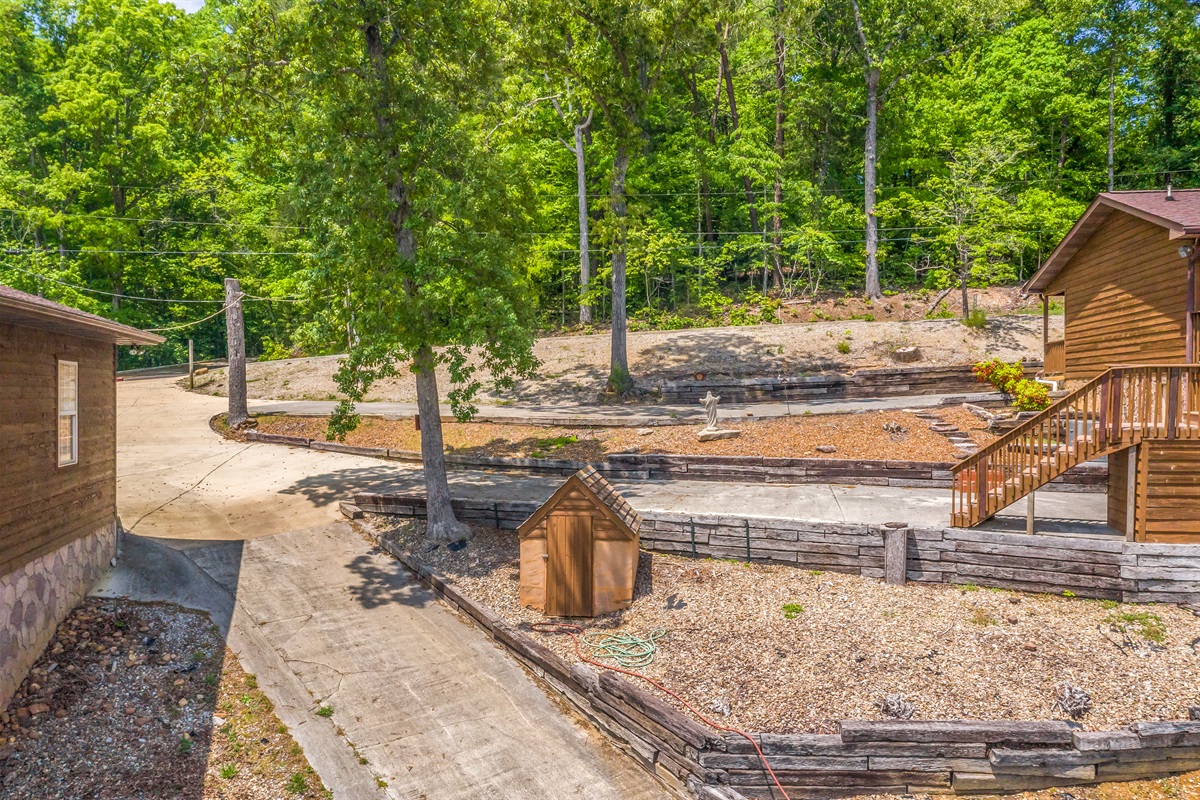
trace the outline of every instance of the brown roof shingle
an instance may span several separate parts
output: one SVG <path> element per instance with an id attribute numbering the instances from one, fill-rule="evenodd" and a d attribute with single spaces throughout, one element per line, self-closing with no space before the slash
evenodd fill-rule
<path id="1" fill-rule="evenodd" d="M 1173 199 L 1168 200 L 1165 190 L 1107 192 L 1099 194 L 1089 207 L 1025 285 L 1025 292 L 1041 292 L 1066 265 L 1105 220 L 1114 212 L 1126 213 L 1165 228 L 1171 238 L 1200 236 L 1200 189 L 1173 190 Z"/>
<path id="2" fill-rule="evenodd" d="M 611 510 L 635 533 L 639 531 L 642 519 L 623 496 L 593 467 L 589 465 L 576 473 L 576 477 L 603 503 Z"/>
<path id="3" fill-rule="evenodd" d="M 151 345 L 163 343 L 164 338 L 156 334 L 144 331 L 0 284 L 0 322 L 52 331 L 80 337 L 125 345 L 138 344 Z"/>

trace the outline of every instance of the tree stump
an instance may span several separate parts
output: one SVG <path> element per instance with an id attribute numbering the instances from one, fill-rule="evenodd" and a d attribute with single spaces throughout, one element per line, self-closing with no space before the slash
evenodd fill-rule
<path id="1" fill-rule="evenodd" d="M 919 349 L 914 346 L 906 346 L 895 349 L 892 354 L 893 358 L 898 362 L 907 363 L 915 362 L 921 360 L 922 355 Z"/>

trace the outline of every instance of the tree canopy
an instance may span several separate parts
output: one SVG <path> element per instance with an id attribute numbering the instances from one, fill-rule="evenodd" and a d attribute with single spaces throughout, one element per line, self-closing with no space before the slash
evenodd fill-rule
<path id="1" fill-rule="evenodd" d="M 167 345 L 122 357 L 124 366 L 180 361 L 190 336 L 201 357 L 223 355 L 221 300 L 225 276 L 243 281 L 251 357 L 356 351 L 345 388 L 381 369 L 386 349 L 412 356 L 423 344 L 451 346 L 448 355 L 497 342 L 496 357 L 520 370 L 530 330 L 579 326 L 581 304 L 590 307 L 593 325 L 627 314 L 631 327 L 770 321 L 769 299 L 818 291 L 872 293 L 872 262 L 882 291 L 1013 282 L 1026 278 L 1098 191 L 1200 184 L 1200 4 L 1195 0 L 1013 0 L 916 6 L 887 0 L 779 0 L 769 3 L 596 3 L 581 0 L 325 3 L 214 0 L 192 15 L 157 0 L 0 0 L 0 281 L 142 327 L 166 329 Z M 380 19 L 385 56 L 372 56 L 363 36 L 368 15 Z M 580 287 L 580 209 L 589 225 L 589 282 Z M 469 405 L 473 382 L 464 374 L 456 398 Z M 576 159 L 572 134 L 592 113 Z M 379 208 L 403 215 L 402 236 Z M 867 165 L 873 132 L 875 170 Z"/>

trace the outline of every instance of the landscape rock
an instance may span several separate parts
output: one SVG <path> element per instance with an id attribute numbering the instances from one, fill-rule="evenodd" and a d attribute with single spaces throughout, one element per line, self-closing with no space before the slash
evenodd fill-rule
<path id="1" fill-rule="evenodd" d="M 829 454 L 838 452 L 836 446 L 830 445 L 820 445 L 815 448 L 818 452 Z"/>

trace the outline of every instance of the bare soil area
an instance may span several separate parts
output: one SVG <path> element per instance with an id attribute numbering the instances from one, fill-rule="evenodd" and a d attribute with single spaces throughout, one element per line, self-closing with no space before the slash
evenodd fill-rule
<path id="1" fill-rule="evenodd" d="M 68 616 L 0 719 L 0 799 L 10 800 L 65 798 L 95 800 L 314 800 L 330 796 L 251 675 L 245 674 L 207 615 L 171 605 L 95 599 L 85 601 Z"/>
<path id="2" fill-rule="evenodd" d="M 880 702 L 896 693 L 914 706 L 916 719 L 1033 719 L 1066 718 L 1055 705 L 1064 684 L 1081 688 L 1091 696 L 1092 708 L 1078 720 L 1087 729 L 1113 729 L 1138 720 L 1187 719 L 1189 707 L 1200 704 L 1200 617 L 1176 606 L 1143 606 L 965 587 L 912 585 L 898 588 L 873 579 L 785 567 L 642 553 L 633 606 L 628 611 L 576 622 L 592 633 L 625 632 L 646 638 L 661 631 L 656 658 L 642 671 L 684 695 L 698 707 L 724 715 L 732 726 L 766 732 L 836 732 L 839 719 L 883 719 Z M 528 625 L 547 618 L 518 604 L 518 542 L 516 532 L 479 529 L 465 548 L 431 547 L 415 523 L 374 516 L 369 522 L 404 549 L 412 549 L 466 592 L 570 661 L 577 659 L 569 637 L 531 632 Z"/>
<path id="3" fill-rule="evenodd" d="M 830 370 L 844 371 L 896 365 L 890 354 L 901 346 L 917 346 L 924 358 L 910 367 L 968 364 L 993 356 L 1008 360 L 1042 358 L 1042 320 L 1029 314 L 992 318 L 984 329 L 970 329 L 954 319 L 903 321 L 826 321 L 670 331 L 630 332 L 628 344 L 631 372 L 650 400 L 665 381 L 690 377 L 699 371 L 710 377 L 799 375 Z M 607 380 L 610 355 L 610 336 L 603 334 L 542 337 L 534 347 L 540 366 L 535 375 L 502 392 L 491 391 L 491 378 L 484 370 L 480 374 L 488 391 L 480 396 L 480 403 L 555 405 L 596 402 Z M 340 355 L 247 364 L 247 389 L 249 398 L 288 400 L 337 400 L 333 377 L 341 359 Z M 411 374 L 378 382 L 365 399 L 378 401 L 415 402 L 415 384 Z M 224 368 L 196 378 L 196 391 L 221 396 L 227 392 Z M 439 388 L 445 393 L 451 384 L 445 366 L 438 369 Z M 1062 316 L 1051 317 L 1051 337 L 1061 335 Z"/>
<path id="4" fill-rule="evenodd" d="M 764 420 L 723 421 L 723 427 L 741 430 L 739 438 L 702 442 L 697 439 L 695 426 L 670 426 L 639 429 L 625 428 L 548 427 L 491 423 L 443 423 L 443 434 L 447 452 L 470 455 L 568 459 L 586 461 L 603 459 L 607 454 L 632 452 L 680 454 L 741 455 L 930 461 L 955 461 L 954 449 L 945 437 L 930 430 L 928 422 L 910 413 L 896 411 L 832 415 L 799 416 Z M 420 437 L 412 419 L 366 418 L 345 440 L 350 445 L 420 451 Z M 327 418 L 265 414 L 258 417 L 258 432 L 325 439 Z M 955 418 L 984 424 L 968 412 L 955 408 Z M 816 450 L 820 447 L 836 447 L 831 453 Z"/>

